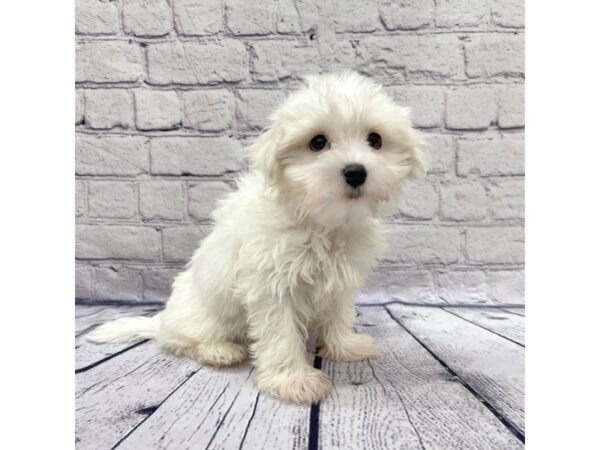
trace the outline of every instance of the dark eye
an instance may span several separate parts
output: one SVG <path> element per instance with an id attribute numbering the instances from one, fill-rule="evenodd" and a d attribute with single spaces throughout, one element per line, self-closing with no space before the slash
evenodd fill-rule
<path id="1" fill-rule="evenodd" d="M 313 137 L 310 142 L 310 149 L 317 152 L 322 150 L 326 147 L 327 143 L 327 139 L 325 136 L 321 135 L 316 135 L 318 136 Z"/>
<path id="2" fill-rule="evenodd" d="M 380 149 L 382 145 L 381 138 L 380 134 L 374 133 L 370 133 L 368 136 L 367 140 L 370 146 L 375 149 Z"/>

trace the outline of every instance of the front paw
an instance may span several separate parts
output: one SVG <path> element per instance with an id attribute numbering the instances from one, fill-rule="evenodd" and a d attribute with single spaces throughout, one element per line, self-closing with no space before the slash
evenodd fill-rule
<path id="1" fill-rule="evenodd" d="M 382 350 L 374 337 L 366 334 L 352 334 L 347 337 L 334 344 L 330 343 L 325 345 L 319 352 L 319 356 L 336 361 L 347 362 L 354 362 L 382 355 Z"/>
<path id="2" fill-rule="evenodd" d="M 259 372 L 256 378 L 256 384 L 259 390 L 264 393 L 278 399 L 294 403 L 303 404 L 316 404 L 323 400 L 332 389 L 332 384 L 328 377 L 321 371 L 308 366 L 306 369 L 295 371 L 280 371 L 268 370 Z"/>

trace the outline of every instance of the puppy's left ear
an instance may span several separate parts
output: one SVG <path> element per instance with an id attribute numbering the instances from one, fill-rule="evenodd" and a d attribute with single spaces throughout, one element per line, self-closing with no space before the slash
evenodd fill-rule
<path id="1" fill-rule="evenodd" d="M 277 182 L 281 174 L 281 165 L 277 153 L 278 147 L 282 138 L 282 133 L 276 126 L 272 126 L 264 130 L 254 143 L 248 147 L 247 152 L 255 167 L 262 171 L 268 184 L 272 185 Z"/>
<path id="2" fill-rule="evenodd" d="M 423 141 L 423 137 L 413 126 L 410 118 L 411 114 L 411 107 L 396 106 L 394 114 L 397 120 L 393 127 L 402 131 L 401 138 L 402 146 L 405 150 L 409 159 L 409 171 L 407 175 L 408 178 L 423 178 L 426 174 L 426 167 L 425 156 L 420 147 Z"/>
<path id="3" fill-rule="evenodd" d="M 425 157 L 422 151 L 419 147 L 414 147 L 411 159 L 411 168 L 408 177 L 413 178 L 421 178 L 425 177 L 426 173 L 426 168 Z"/>

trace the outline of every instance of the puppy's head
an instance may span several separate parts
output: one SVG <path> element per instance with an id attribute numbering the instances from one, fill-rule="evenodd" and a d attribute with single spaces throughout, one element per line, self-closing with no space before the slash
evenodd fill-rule
<path id="1" fill-rule="evenodd" d="M 256 166 L 263 171 L 267 183 L 279 190 L 300 213 L 327 227 L 334 227 L 368 217 L 380 217 L 393 212 L 397 207 L 402 179 L 425 176 L 425 168 L 416 133 L 411 125 L 408 110 L 396 104 L 385 94 L 380 86 L 357 73 L 345 73 L 307 77 L 307 86 L 291 95 L 271 117 L 271 124 L 249 149 L 250 156 Z"/>

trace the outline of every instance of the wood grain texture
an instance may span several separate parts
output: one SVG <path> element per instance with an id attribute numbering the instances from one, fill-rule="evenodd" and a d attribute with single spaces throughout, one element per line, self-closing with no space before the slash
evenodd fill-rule
<path id="1" fill-rule="evenodd" d="M 76 357 L 75 366 L 76 371 L 80 371 L 92 366 L 100 361 L 126 349 L 132 348 L 136 343 L 98 344 L 90 342 L 85 339 L 85 335 L 98 326 L 108 321 L 123 317 L 127 317 L 141 315 L 154 315 L 160 307 L 154 306 L 114 307 L 115 306 L 101 307 L 85 307 L 77 306 L 76 313 L 82 314 L 76 320 L 75 331 L 76 335 L 75 340 L 75 353 Z"/>
<path id="2" fill-rule="evenodd" d="M 308 437 L 309 407 L 286 404 L 260 395 L 254 385 L 250 365 L 245 365 L 236 368 L 220 369 L 204 367 L 194 375 L 179 389 L 163 403 L 155 413 L 122 442 L 119 448 L 135 450 L 141 448 L 164 449 L 193 449 L 197 448 L 216 449 L 276 449 L 280 448 L 291 449 L 306 448 Z"/>
<path id="3" fill-rule="evenodd" d="M 524 407 L 524 348 L 438 308 L 412 307 L 397 305 L 388 305 L 387 308 L 400 323 L 442 361 L 455 372 L 468 385 L 484 399 L 517 430 L 524 435 L 525 430 Z"/>
<path id="4" fill-rule="evenodd" d="M 523 445 L 508 428 L 512 426 L 523 433 L 523 348 L 507 339 L 522 340 L 524 317 L 495 308 L 452 308 L 449 313 L 440 308 L 389 305 L 359 308 L 359 330 L 376 336 L 385 351 L 382 357 L 358 363 L 340 363 L 323 360 L 323 370 L 333 378 L 334 392 L 320 406 L 320 420 L 312 424 L 321 449 L 369 449 L 394 448 L 459 449 L 521 449 Z M 76 328 L 79 332 L 76 360 L 82 364 L 93 364 L 76 375 L 76 441 L 78 449 L 118 448 L 143 449 L 280 449 L 306 449 L 309 445 L 311 407 L 286 404 L 260 395 L 254 386 L 250 364 L 219 370 L 165 354 L 154 342 L 143 342 L 119 354 L 123 347 L 92 344 L 82 340 L 84 335 L 97 324 L 119 317 L 155 313 L 157 306 L 133 307 L 76 307 Z M 477 396 L 512 425 L 503 424 Z"/>
<path id="5" fill-rule="evenodd" d="M 500 309 L 502 309 L 508 312 L 525 317 L 525 308 L 512 308 L 504 307 Z"/>
<path id="6" fill-rule="evenodd" d="M 215 369 L 204 365 L 179 389 L 163 403 L 157 411 L 153 414 L 119 446 L 125 449 L 151 448 L 166 449 L 207 448 L 214 442 L 216 435 L 226 419 L 233 417 L 235 425 L 242 421 L 240 437 L 243 431 L 243 425 L 251 414 L 252 408 L 232 408 L 239 397 L 251 406 L 256 394 L 250 389 L 242 389 L 246 383 L 251 386 L 251 375 L 248 366 L 226 369 Z"/>
<path id="7" fill-rule="evenodd" d="M 454 307 L 450 308 L 443 308 L 448 312 L 456 315 L 466 320 L 523 346 L 525 345 L 525 321 L 523 316 L 513 314 L 498 308 L 463 308 Z"/>
<path id="8" fill-rule="evenodd" d="M 81 305 L 77 304 L 76 306 L 75 304 L 75 318 L 78 319 L 95 313 L 102 309 L 104 309 L 108 306 L 102 305 Z"/>
<path id="9" fill-rule="evenodd" d="M 165 399 L 200 368 L 198 364 L 189 360 L 164 354 L 156 344 L 148 342 L 107 361 L 92 369 L 76 375 L 76 440 L 78 449 L 88 449 L 111 448 L 143 421 L 151 410 L 162 403 Z"/>
<path id="10" fill-rule="evenodd" d="M 334 383 L 334 393 L 321 404 L 319 436 L 321 449 L 369 449 L 396 448 L 419 449 L 521 449 L 523 445 L 489 410 L 447 372 L 422 346 L 394 321 L 383 307 L 369 307 L 360 309 L 358 330 L 376 336 L 385 353 L 380 357 L 358 363 L 343 363 L 323 361 L 323 369 L 332 376 Z"/>

